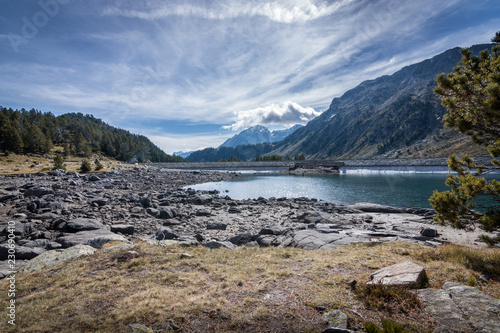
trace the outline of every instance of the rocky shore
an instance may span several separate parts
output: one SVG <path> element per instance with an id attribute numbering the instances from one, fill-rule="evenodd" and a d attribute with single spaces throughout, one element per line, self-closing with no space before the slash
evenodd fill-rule
<path id="1" fill-rule="evenodd" d="M 227 180 L 242 176 L 234 172 L 168 170 L 148 167 L 131 170 L 88 174 L 60 171 L 53 171 L 49 173 L 0 177 L 0 277 L 7 276 L 9 269 L 8 262 L 10 245 L 15 242 L 16 266 L 22 265 L 27 261 L 49 250 L 69 248 L 79 244 L 93 245 L 112 240 L 128 240 L 143 239 L 151 243 L 192 245 L 199 244 L 212 248 L 243 246 L 287 246 L 308 249 L 326 249 L 357 242 L 385 242 L 404 240 L 432 246 L 447 242 L 470 246 L 481 246 L 477 239 L 481 231 L 468 232 L 435 225 L 432 219 L 434 212 L 429 209 L 406 209 L 363 203 L 347 206 L 339 205 L 308 198 L 261 198 L 235 201 L 223 193 L 195 191 L 187 186 L 200 183 Z"/>

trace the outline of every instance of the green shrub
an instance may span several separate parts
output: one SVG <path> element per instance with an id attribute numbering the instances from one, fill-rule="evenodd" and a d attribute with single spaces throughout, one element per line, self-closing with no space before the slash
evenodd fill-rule
<path id="1" fill-rule="evenodd" d="M 90 172 L 92 169 L 90 163 L 89 164 L 88 160 L 83 160 L 81 165 L 80 170 L 83 173 Z"/>

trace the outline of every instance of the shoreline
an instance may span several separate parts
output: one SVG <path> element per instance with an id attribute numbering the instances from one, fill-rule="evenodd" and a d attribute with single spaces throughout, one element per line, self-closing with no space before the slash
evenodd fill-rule
<path id="1" fill-rule="evenodd" d="M 84 244 L 97 237 L 116 237 L 131 241 L 141 239 L 156 244 L 204 245 L 212 248 L 243 246 L 262 247 L 271 246 L 310 249 L 327 249 L 359 242 L 391 242 L 401 240 L 432 246 L 448 243 L 472 247 L 484 247 L 484 243 L 478 241 L 481 230 L 470 231 L 458 230 L 436 224 L 432 219 L 434 212 L 430 209 L 399 208 L 366 203 L 345 206 L 307 198 L 265 198 L 234 200 L 216 191 L 197 191 L 185 187 L 201 183 L 233 179 L 242 175 L 234 172 L 162 170 L 155 168 L 138 168 L 131 170 L 84 174 L 56 171 L 42 174 L 0 176 L 0 232 L 0 252 L 7 249 L 7 223 L 15 224 L 18 261 L 28 260 L 48 250 L 68 248 L 80 244 Z M 4 255 L 0 260 L 7 260 Z"/>

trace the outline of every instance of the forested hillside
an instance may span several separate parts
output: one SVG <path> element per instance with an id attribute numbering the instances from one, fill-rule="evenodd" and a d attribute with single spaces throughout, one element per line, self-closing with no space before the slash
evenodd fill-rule
<path id="1" fill-rule="evenodd" d="M 54 145 L 64 147 L 64 154 L 89 157 L 94 153 L 100 153 L 112 158 L 124 161 L 135 159 L 140 162 L 144 161 L 159 162 L 167 162 L 182 161 L 182 158 L 168 155 L 155 145 L 145 136 L 133 134 L 125 130 L 113 127 L 90 115 L 84 115 L 80 113 L 72 113 L 56 116 L 49 112 L 45 113 L 32 109 L 28 111 L 24 109 L 16 110 L 0 107 L 0 150 L 12 152 L 20 154 L 25 153 L 48 153 Z"/>

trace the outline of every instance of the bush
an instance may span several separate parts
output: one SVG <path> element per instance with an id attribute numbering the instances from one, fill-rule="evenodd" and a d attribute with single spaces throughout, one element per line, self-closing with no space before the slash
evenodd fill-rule
<path id="1" fill-rule="evenodd" d="M 81 165 L 80 170 L 83 173 L 90 172 L 92 169 L 90 163 L 89 164 L 88 160 L 83 160 Z"/>
<path id="2" fill-rule="evenodd" d="M 62 155 L 58 154 L 54 157 L 53 161 L 54 165 L 53 170 L 59 170 L 57 169 L 66 170 L 66 165 L 64 164 L 64 160 Z"/>
<path id="3" fill-rule="evenodd" d="M 103 166 L 97 158 L 95 161 L 95 170 L 98 171 L 104 168 L 103 167 Z"/>

